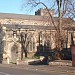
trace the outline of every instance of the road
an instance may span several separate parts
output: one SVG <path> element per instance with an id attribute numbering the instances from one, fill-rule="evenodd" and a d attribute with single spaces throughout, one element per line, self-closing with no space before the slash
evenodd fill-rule
<path id="1" fill-rule="evenodd" d="M 43 72 L 39 70 L 35 69 L 34 70 L 32 69 L 27 69 L 17 68 L 5 67 L 0 67 L 0 75 L 51 75 L 49 73 Z"/>
<path id="2" fill-rule="evenodd" d="M 69 66 L 57 66 L 43 65 L 34 65 L 36 66 L 30 65 L 8 65 L 0 64 L 0 75 L 75 75 L 75 67 Z"/>

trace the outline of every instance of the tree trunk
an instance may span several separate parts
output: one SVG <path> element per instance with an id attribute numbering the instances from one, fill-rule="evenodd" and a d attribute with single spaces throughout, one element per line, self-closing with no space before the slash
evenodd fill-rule
<path id="1" fill-rule="evenodd" d="M 21 51 L 21 61 L 23 58 L 23 48 Z"/>
<path id="2" fill-rule="evenodd" d="M 27 59 L 27 51 L 25 49 L 25 56 Z"/>

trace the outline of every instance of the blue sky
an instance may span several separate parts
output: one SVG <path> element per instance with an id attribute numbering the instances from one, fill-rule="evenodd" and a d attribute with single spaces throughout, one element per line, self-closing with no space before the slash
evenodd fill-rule
<path id="1" fill-rule="evenodd" d="M 0 13 L 10 13 L 23 14 L 29 14 L 34 15 L 35 11 L 39 9 L 37 8 L 40 8 L 40 6 L 39 6 L 36 8 L 32 8 L 26 7 L 28 8 L 23 8 L 23 6 L 24 0 L 4 0 L 0 0 Z M 45 4 L 47 2 L 45 1 L 49 1 L 47 0 L 42 0 Z M 28 0 L 25 0 L 26 1 Z M 50 0 L 51 1 L 53 0 Z"/>
<path id="2" fill-rule="evenodd" d="M 35 10 L 32 10 L 32 8 L 30 8 L 29 7 L 25 9 L 25 8 L 23 8 L 23 0 L 0 0 L 0 13 L 16 13 L 16 14 L 34 14 Z M 30 10 L 29 12 L 28 10 Z M 32 11 L 31 10 L 32 10 Z"/>
<path id="3" fill-rule="evenodd" d="M 24 13 L 21 9 L 22 1 L 23 0 L 0 0 L 0 12 L 5 13 Z"/>

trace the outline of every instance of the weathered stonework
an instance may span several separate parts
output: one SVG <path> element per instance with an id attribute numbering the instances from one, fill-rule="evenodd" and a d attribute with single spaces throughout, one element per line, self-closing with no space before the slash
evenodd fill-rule
<path id="1" fill-rule="evenodd" d="M 1 22 L 0 29 L 0 54 L 4 56 L 0 57 L 0 58 L 3 62 L 4 63 L 15 63 L 18 61 L 16 60 L 21 60 L 21 49 L 22 47 L 20 41 L 20 34 L 22 33 L 27 34 L 27 39 L 26 43 L 30 42 L 29 43 L 27 49 L 28 53 L 28 57 L 33 57 L 33 56 L 37 50 L 37 46 L 39 46 L 39 33 L 40 35 L 40 43 L 43 47 L 48 41 L 50 45 L 52 50 L 53 49 L 55 48 L 56 37 L 55 35 L 56 31 L 54 27 L 53 26 L 52 22 L 49 20 L 51 20 L 50 17 L 46 16 L 33 16 L 29 15 L 13 14 L 5 14 L 1 13 L 0 16 L 0 24 Z M 67 42 L 68 49 L 70 47 L 71 43 L 71 32 L 70 34 L 71 30 L 70 32 L 69 30 L 67 34 L 67 30 L 63 31 L 62 34 L 67 35 L 67 37 L 63 37 L 66 39 L 68 37 L 68 44 Z M 58 19 L 57 21 L 58 18 L 53 18 L 54 20 L 55 25 L 59 24 L 58 23 Z M 67 27 L 67 23 L 66 21 L 66 25 Z M 65 26 L 65 25 L 63 27 L 67 28 Z"/>

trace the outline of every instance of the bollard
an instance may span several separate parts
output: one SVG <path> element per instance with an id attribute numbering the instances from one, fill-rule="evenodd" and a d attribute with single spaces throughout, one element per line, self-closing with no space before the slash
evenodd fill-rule
<path id="1" fill-rule="evenodd" d="M 72 56 L 72 66 L 75 67 L 75 45 L 73 45 L 71 46 Z"/>

